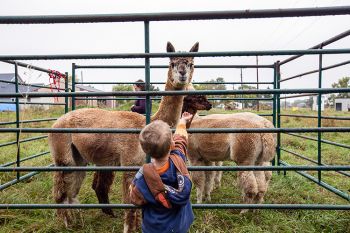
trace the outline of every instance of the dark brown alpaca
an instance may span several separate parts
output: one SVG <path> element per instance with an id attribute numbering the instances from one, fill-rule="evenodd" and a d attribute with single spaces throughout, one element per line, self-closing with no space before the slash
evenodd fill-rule
<path id="1" fill-rule="evenodd" d="M 212 108 L 212 104 L 207 100 L 206 96 L 202 95 L 188 95 L 190 96 L 186 96 L 183 101 L 182 113 L 186 111 L 187 112 L 191 113 L 193 116 L 191 120 L 186 124 L 187 128 L 189 128 L 193 119 L 195 116 L 198 110 L 209 110 Z"/>
<path id="2" fill-rule="evenodd" d="M 56 166 L 86 166 L 89 162 L 98 166 L 141 166 L 145 161 L 145 155 L 141 148 L 137 134 L 114 134 L 80 133 L 76 134 L 72 133 L 49 133 L 49 144 L 53 160 Z M 113 128 L 117 129 L 136 128 L 142 129 L 145 125 L 145 117 L 137 113 L 121 111 L 110 111 L 99 109 L 82 109 L 70 112 L 61 117 L 54 123 L 53 128 Z M 56 203 L 61 204 L 79 203 L 77 197 L 81 186 L 85 176 L 85 172 L 54 172 L 54 178 L 53 195 Z M 193 61 L 193 57 L 181 57 L 181 52 L 178 57 L 171 57 L 170 61 L 165 90 L 185 90 L 190 88 L 194 69 Z M 162 120 L 166 122 L 171 126 L 175 126 L 180 116 L 184 96 L 164 96 L 157 111 L 151 120 Z M 104 172 L 95 172 L 92 186 L 100 203 L 109 203 L 109 198 L 108 194 L 114 178 L 114 173 L 109 171 Z M 139 211 L 131 210 L 126 210 L 124 221 L 124 232 L 135 232 L 139 223 Z M 123 184 L 122 186 L 124 203 L 130 203 L 128 188 L 134 176 L 134 172 L 125 172 L 123 175 Z M 75 220 L 75 211 L 67 209 L 58 209 L 57 213 L 67 226 Z M 175 52 L 173 45 L 168 41 L 167 48 L 167 52 Z M 198 52 L 199 43 L 198 42 L 191 48 L 190 52 Z M 113 211 L 109 208 L 104 208 L 103 212 L 113 216 Z"/>

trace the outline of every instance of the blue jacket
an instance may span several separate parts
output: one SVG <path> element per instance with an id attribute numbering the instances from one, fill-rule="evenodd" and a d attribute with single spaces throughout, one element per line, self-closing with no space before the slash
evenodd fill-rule
<path id="1" fill-rule="evenodd" d="M 168 200 L 171 204 L 171 208 L 167 208 L 165 207 L 155 199 L 147 185 L 144 177 L 142 167 L 137 173 L 133 182 L 145 200 L 145 204 L 142 205 L 142 232 L 147 233 L 165 233 L 170 232 L 187 233 L 194 219 L 192 208 L 190 201 L 190 196 L 192 185 L 190 178 L 182 175 L 177 171 L 176 167 L 171 159 L 169 159 L 169 167 L 160 177 L 167 191 L 166 194 Z M 176 149 L 171 151 L 171 154 L 181 157 L 185 162 L 186 158 L 183 152 L 184 150 Z"/>

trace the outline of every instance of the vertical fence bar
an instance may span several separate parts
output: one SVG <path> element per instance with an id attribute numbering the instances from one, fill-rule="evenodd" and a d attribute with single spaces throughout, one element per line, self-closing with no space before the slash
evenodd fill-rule
<path id="1" fill-rule="evenodd" d="M 69 100 L 67 95 L 65 98 L 65 113 L 68 113 L 69 109 Z M 68 72 L 65 72 L 66 77 L 65 80 L 65 92 L 69 92 L 68 81 Z"/>
<path id="2" fill-rule="evenodd" d="M 256 67 L 256 73 L 257 85 L 256 83 L 257 87 L 257 90 L 259 90 L 259 69 L 260 68 Z M 257 100 L 257 109 L 258 113 L 260 109 L 259 103 L 259 100 Z M 258 56 L 256 56 L 256 64 L 258 67 Z M 258 93 L 257 98 L 260 98 L 260 96 Z"/>
<path id="3" fill-rule="evenodd" d="M 274 127 L 276 128 L 277 124 L 276 126 L 276 114 L 277 110 L 276 105 L 276 96 L 277 98 L 276 94 L 273 94 L 273 104 L 272 109 L 273 113 L 272 120 Z M 273 72 L 274 70 L 273 77 L 273 88 L 274 90 L 277 89 L 277 63 L 274 63 L 274 65 Z M 273 165 L 277 165 L 275 164 L 276 162 L 276 158 L 274 158 L 272 162 Z M 277 151 L 276 152 L 277 154 Z"/>
<path id="4" fill-rule="evenodd" d="M 317 100 L 318 108 L 318 127 L 321 127 L 322 125 L 322 118 L 321 112 L 322 108 L 322 93 L 319 93 L 318 96 Z M 317 156 L 318 160 L 318 165 L 321 166 L 322 164 L 322 151 L 321 144 L 322 146 L 321 137 L 322 136 L 321 132 L 318 132 L 318 142 L 317 140 L 318 146 L 318 152 Z M 322 54 L 319 54 L 319 71 L 318 88 L 321 89 L 322 87 Z M 318 174 L 318 182 L 321 182 L 321 172 L 319 169 Z M 320 49 L 324 48 L 323 47 L 323 45 L 321 43 Z"/>
<path id="5" fill-rule="evenodd" d="M 74 94 L 75 90 L 75 81 L 76 77 L 75 76 L 76 64 L 74 63 L 72 63 L 72 87 L 71 89 Z M 75 106 L 76 108 L 75 103 L 76 105 L 75 101 L 75 97 L 73 95 L 71 98 L 72 107 L 72 111 L 75 110 Z"/>
<path id="6" fill-rule="evenodd" d="M 280 104 L 280 94 L 277 94 L 276 97 L 276 112 L 277 110 L 276 117 L 276 127 L 279 128 L 281 127 Z M 280 166 L 281 154 L 280 148 L 281 140 L 281 135 L 279 131 L 277 134 L 277 165 Z M 277 61 L 276 64 L 276 85 L 277 89 L 280 89 L 280 61 Z"/>
<path id="7" fill-rule="evenodd" d="M 145 77 L 146 91 L 148 92 L 150 89 L 150 58 L 145 58 Z M 145 48 L 145 53 L 149 53 L 150 51 L 149 29 L 149 21 L 144 21 L 144 28 Z M 146 124 L 148 124 L 150 123 L 151 107 L 151 101 L 150 96 L 146 96 Z M 146 162 L 149 163 L 150 161 L 150 157 L 148 154 L 146 157 Z"/>
<path id="8" fill-rule="evenodd" d="M 17 167 L 20 167 L 20 141 L 19 143 L 20 137 L 20 132 L 17 132 L 16 135 L 17 150 L 16 157 L 16 163 Z M 16 128 L 20 128 L 20 111 L 19 107 L 20 107 L 19 103 L 19 99 L 20 98 L 16 97 Z M 16 61 L 15 66 L 15 90 L 16 94 L 19 93 L 18 76 L 18 66 Z M 17 180 L 21 179 L 20 178 L 20 172 L 16 172 Z"/>

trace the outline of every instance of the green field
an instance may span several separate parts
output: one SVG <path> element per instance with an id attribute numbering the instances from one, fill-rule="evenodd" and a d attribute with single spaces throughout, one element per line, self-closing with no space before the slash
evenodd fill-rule
<path id="1" fill-rule="evenodd" d="M 350 211 L 262 210 L 241 215 L 238 210 L 195 210 L 196 219 L 189 232 L 350 232 Z M 70 229 L 66 229 L 63 224 L 55 219 L 54 210 L 0 210 L 0 232 L 122 232 L 123 220 L 122 210 L 116 211 L 118 217 L 114 218 L 102 214 L 100 210 L 83 210 L 84 222 L 76 225 Z M 287 172 L 287 175 L 274 173 L 266 198 L 265 203 L 280 204 L 344 204 L 349 205 L 349 201 L 343 199 L 293 172 Z M 28 180 L 10 187 L 1 192 L 0 204 L 26 203 L 45 204 L 53 203 L 51 191 L 52 185 L 52 176 L 49 172 L 39 174 Z M 221 188 L 213 191 L 211 203 L 240 203 L 240 194 L 236 187 L 236 172 L 225 172 L 223 176 L 223 184 Z M 317 161 L 317 142 L 281 134 L 282 147 L 304 155 Z M 325 164 L 334 165 L 350 165 L 350 153 L 349 149 L 322 144 L 322 160 Z M 323 180 L 350 195 L 350 179 L 335 172 L 322 172 Z M 21 159 L 42 152 L 48 151 L 47 138 L 36 141 L 21 143 Z M 97 203 L 97 199 L 91 187 L 92 173 L 88 172 L 87 178 L 84 183 L 79 195 L 80 203 Z M 26 111 L 22 113 L 23 119 L 34 119 L 54 117 L 60 116 L 63 112 L 59 107 L 48 110 Z M 282 117 L 281 127 L 317 127 L 317 119 L 306 119 L 287 117 Z M 15 161 L 17 149 L 15 145 L 0 147 L 0 164 Z M 344 144 L 350 145 L 350 133 L 323 133 L 322 138 L 328 140 Z M 121 174 L 117 173 L 115 183 L 111 192 L 111 203 L 121 203 Z M 50 155 L 49 154 L 23 162 L 21 166 L 43 166 L 52 163 Z M 281 155 L 283 161 L 297 165 L 313 165 L 312 163 L 299 159 L 283 151 Z M 330 127 L 350 127 L 350 121 L 323 120 L 322 125 Z M 0 144 L 16 140 L 16 134 L 1 133 Z M 2 184 L 15 178 L 17 173 L 0 173 L 0 183 Z M 12 113 L 0 113 L 0 122 L 13 121 L 16 116 Z M 53 122 L 25 124 L 21 127 L 50 127 Z M 294 112 L 287 110 L 281 113 L 316 115 L 316 113 L 308 110 L 301 110 Z M 350 113 L 341 113 L 328 110 L 322 115 L 335 116 L 348 116 Z M 38 136 L 42 134 L 29 134 L 21 133 L 21 139 Z M 192 198 L 193 204 L 195 201 L 195 189 L 193 189 Z M 121 109 L 129 110 L 129 105 L 125 105 Z M 208 113 L 217 113 L 221 110 L 212 110 Z M 302 134 L 317 137 L 315 133 Z M 234 164 L 226 161 L 226 166 Z M 259 113 L 268 113 L 266 110 Z"/>

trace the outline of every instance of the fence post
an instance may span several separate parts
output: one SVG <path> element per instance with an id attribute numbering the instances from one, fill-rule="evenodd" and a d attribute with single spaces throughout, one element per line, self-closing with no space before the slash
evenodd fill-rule
<path id="1" fill-rule="evenodd" d="M 148 92 L 150 89 L 150 58 L 146 57 L 148 58 L 145 58 L 145 77 L 146 91 Z M 144 28 L 145 48 L 145 53 L 149 53 L 150 51 L 149 31 L 149 21 L 144 21 Z M 152 111 L 151 106 L 151 100 L 149 95 L 147 95 L 146 98 L 146 124 L 149 124 L 151 119 L 150 116 Z M 146 162 L 149 163 L 150 161 L 150 155 L 147 155 L 146 158 Z"/>
<path id="2" fill-rule="evenodd" d="M 276 127 L 279 128 L 281 127 L 280 110 L 280 94 L 277 94 L 276 97 L 276 118 Z M 279 131 L 277 134 L 277 165 L 279 166 L 281 165 L 280 161 L 281 157 L 280 144 L 281 135 Z M 277 61 L 276 64 L 276 85 L 277 89 L 280 89 L 280 61 Z"/>
<path id="3" fill-rule="evenodd" d="M 76 79 L 75 74 L 76 67 L 75 63 L 72 63 L 72 87 L 71 89 L 74 94 L 75 92 L 75 77 Z M 71 99 L 72 105 L 72 111 L 75 110 L 75 98 L 74 96 L 70 97 L 73 99 Z"/>
<path id="4" fill-rule="evenodd" d="M 17 150 L 16 157 L 16 163 L 17 167 L 20 167 L 20 132 L 17 132 L 16 135 Z M 17 129 L 20 128 L 20 112 L 19 114 L 20 108 L 19 101 L 19 97 L 16 97 L 16 127 Z M 19 93 L 18 76 L 18 66 L 16 61 L 15 66 L 15 90 L 16 94 Z M 20 172 L 16 172 L 17 180 L 21 179 L 20 178 Z"/>
<path id="5" fill-rule="evenodd" d="M 277 98 L 276 94 L 273 94 L 273 104 L 272 109 L 273 113 L 272 120 L 274 127 L 276 128 L 277 124 L 276 126 L 276 111 L 277 113 L 276 104 L 276 96 Z M 273 77 L 273 88 L 274 90 L 277 89 L 277 62 L 275 62 L 274 65 L 273 72 L 274 70 Z M 276 165 L 276 158 L 274 158 L 272 162 L 273 165 Z M 276 149 L 276 154 L 277 152 L 277 147 Z"/>
<path id="6" fill-rule="evenodd" d="M 65 98 L 65 113 L 68 113 L 69 109 L 69 99 L 67 95 Z M 65 72 L 66 77 L 65 82 L 65 92 L 69 92 L 68 81 L 68 72 Z"/>
<path id="7" fill-rule="evenodd" d="M 321 127 L 322 125 L 321 107 L 322 101 L 322 93 L 318 93 L 317 103 L 318 105 L 318 125 L 316 126 Z M 318 157 L 318 165 L 321 166 L 322 164 L 322 151 L 321 144 L 322 146 L 321 137 L 322 136 L 321 132 L 318 132 L 318 154 L 317 159 Z M 322 54 L 319 54 L 319 67 L 318 88 L 321 89 L 322 87 Z M 319 169 L 318 174 L 318 182 L 321 182 L 321 172 Z M 320 49 L 324 48 L 323 47 L 322 43 L 320 46 Z"/>

